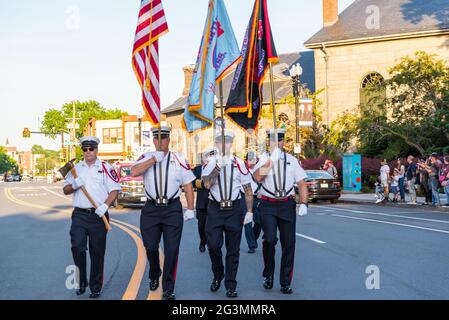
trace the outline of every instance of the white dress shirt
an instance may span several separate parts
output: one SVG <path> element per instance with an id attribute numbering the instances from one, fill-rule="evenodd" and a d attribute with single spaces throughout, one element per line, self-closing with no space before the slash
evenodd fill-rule
<path id="1" fill-rule="evenodd" d="M 220 178 L 222 189 L 224 199 L 221 198 L 219 185 L 218 182 L 218 176 L 215 182 L 210 188 L 209 199 L 218 201 L 227 200 L 231 200 L 234 201 L 238 199 L 240 195 L 240 191 L 244 185 L 251 184 L 252 180 L 251 176 L 243 160 L 237 157 L 233 156 L 229 157 L 226 163 L 226 174 L 227 190 L 225 190 L 224 185 L 224 172 L 223 167 L 220 171 Z M 215 168 L 215 162 L 209 161 L 203 169 L 202 173 L 202 177 L 208 176 Z M 231 170 L 233 170 L 233 179 L 231 197 L 232 198 L 228 199 L 229 195 L 231 186 Z"/>
<path id="2" fill-rule="evenodd" d="M 149 196 L 154 201 L 157 197 L 155 186 L 154 173 L 154 166 L 156 166 L 156 170 L 157 188 L 161 187 L 160 175 L 159 173 L 162 167 L 162 194 L 160 194 L 160 190 L 158 188 L 159 196 L 160 197 L 164 196 L 166 179 L 167 179 L 167 193 L 165 196 L 169 199 L 173 199 L 179 197 L 181 193 L 181 186 L 191 183 L 196 178 L 185 159 L 180 155 L 175 152 L 168 152 L 162 161 L 147 169 L 144 174 L 144 184 L 147 197 Z M 146 161 L 153 157 L 154 152 L 152 151 L 143 155 L 134 165 L 136 165 Z M 166 173 L 167 163 L 170 154 L 168 173 L 168 178 Z"/>
<path id="3" fill-rule="evenodd" d="M 276 179 L 276 184 L 279 191 L 283 189 L 284 178 L 285 180 L 285 191 L 287 192 L 286 197 L 288 197 L 295 194 L 294 185 L 298 182 L 304 180 L 307 176 L 306 172 L 303 169 L 299 164 L 298 160 L 293 156 L 284 152 L 281 152 L 279 162 L 280 162 L 281 182 L 282 183 L 279 187 L 279 179 L 278 166 L 277 162 L 274 162 L 273 165 L 265 179 L 263 180 L 261 190 L 260 188 L 259 194 L 262 196 L 273 198 L 276 190 L 274 182 L 274 177 Z M 258 170 L 261 167 L 269 160 L 269 153 L 264 153 L 261 157 L 258 163 L 254 166 L 254 171 Z M 286 171 L 284 176 L 284 164 L 285 162 L 284 157 L 286 160 Z M 265 190 L 269 190 L 272 194 L 271 194 Z M 276 176 L 274 176 L 274 172 Z"/>
<path id="4" fill-rule="evenodd" d="M 117 174 L 109 163 L 100 161 L 97 157 L 96 162 L 89 167 L 84 160 L 76 164 L 75 167 L 77 175 L 85 182 L 85 187 L 87 191 L 98 206 L 105 202 L 109 194 L 113 191 L 120 191 L 121 189 L 120 183 L 113 180 L 117 178 Z M 85 209 L 94 207 L 83 193 L 81 189 L 77 189 L 73 194 L 72 202 L 74 207 L 77 207 Z M 69 172 L 64 183 L 64 187 L 74 182 L 74 176 Z"/>

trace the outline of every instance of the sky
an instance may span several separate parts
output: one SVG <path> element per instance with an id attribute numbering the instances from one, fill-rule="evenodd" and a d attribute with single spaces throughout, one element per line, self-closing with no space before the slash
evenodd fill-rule
<path id="1" fill-rule="evenodd" d="M 22 139 L 22 130 L 26 127 L 36 132 L 46 111 L 52 108 L 58 109 L 65 103 L 75 100 L 97 100 L 105 108 L 119 108 L 131 114 L 137 114 L 141 108 L 139 87 L 131 66 L 131 54 L 140 0 L 26 0 L 16 1 L 0 0 L 0 145 L 4 145 L 7 139 L 21 151 L 30 150 L 34 143 L 50 149 L 59 150 L 60 139 L 53 140 L 34 133 L 31 139 Z M 181 95 L 184 85 L 183 66 L 194 64 L 199 47 L 207 11 L 208 0 L 162 0 L 170 32 L 160 39 L 160 80 L 162 109 L 168 106 Z M 322 27 L 322 0 L 267 0 L 273 36 L 278 54 L 305 50 L 303 43 Z M 254 0 L 224 0 L 240 47 L 252 11 Z M 339 12 L 343 11 L 354 0 L 339 0 Z"/>

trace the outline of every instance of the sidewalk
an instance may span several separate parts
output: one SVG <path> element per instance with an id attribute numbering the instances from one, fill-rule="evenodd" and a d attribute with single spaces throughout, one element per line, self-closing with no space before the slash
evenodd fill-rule
<path id="1" fill-rule="evenodd" d="M 411 205 L 407 203 L 410 199 L 406 193 L 406 203 L 393 203 L 392 202 L 375 204 L 377 199 L 374 193 L 355 193 L 342 191 L 341 198 L 340 196 L 339 202 L 345 203 L 364 204 L 368 204 L 380 206 L 396 206 L 403 207 L 418 208 L 435 211 L 448 212 L 449 214 L 449 207 L 444 206 L 447 202 L 447 198 L 445 194 L 440 194 L 440 201 L 443 206 L 435 207 L 430 206 L 426 206 L 420 205 L 425 202 L 425 197 L 417 197 L 417 205 Z"/>

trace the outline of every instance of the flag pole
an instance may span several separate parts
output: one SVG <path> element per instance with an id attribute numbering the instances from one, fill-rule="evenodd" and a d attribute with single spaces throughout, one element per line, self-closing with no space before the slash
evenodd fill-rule
<path id="1" fill-rule="evenodd" d="M 220 108 L 221 118 L 221 131 L 222 151 L 222 155 L 224 156 L 226 151 L 225 148 L 225 138 L 224 131 L 225 133 L 224 126 L 224 117 L 223 96 L 223 91 L 222 80 L 220 80 L 219 83 Z M 226 169 L 226 165 L 225 163 L 223 170 L 224 168 L 224 184 L 225 196 L 224 194 L 225 199 L 223 200 L 230 200 L 232 199 L 227 199 L 227 178 Z M 232 192 L 232 190 L 229 191 Z"/>
<path id="2" fill-rule="evenodd" d="M 159 193 L 161 197 L 163 197 L 162 176 L 162 162 L 160 162 L 159 165 L 159 182 L 160 180 L 159 187 L 160 191 Z M 161 139 L 162 141 L 161 132 L 161 122 L 159 119 L 158 130 L 158 150 L 156 151 L 160 151 L 162 150 L 161 145 Z"/>
<path id="3" fill-rule="evenodd" d="M 269 62 L 270 81 L 271 93 L 271 102 L 273 110 L 273 120 L 274 126 L 275 144 L 275 148 L 279 147 L 278 146 L 277 122 L 276 114 L 275 97 L 274 85 L 273 74 L 272 64 L 273 63 Z M 280 166 L 280 162 L 278 159 L 277 164 L 278 170 L 278 174 L 279 188 L 281 188 L 281 177 Z"/>

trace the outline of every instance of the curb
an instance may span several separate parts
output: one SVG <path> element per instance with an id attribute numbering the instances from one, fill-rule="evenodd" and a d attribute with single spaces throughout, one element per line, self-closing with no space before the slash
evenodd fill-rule
<path id="1" fill-rule="evenodd" d="M 390 203 L 384 204 L 386 203 L 381 203 L 377 204 L 373 201 L 367 200 L 343 199 L 340 198 L 337 203 L 357 204 L 368 205 L 379 207 L 391 207 L 404 208 L 417 209 L 425 209 L 428 211 L 440 212 L 449 214 L 449 207 L 436 207 L 417 205 L 398 204 Z"/>

